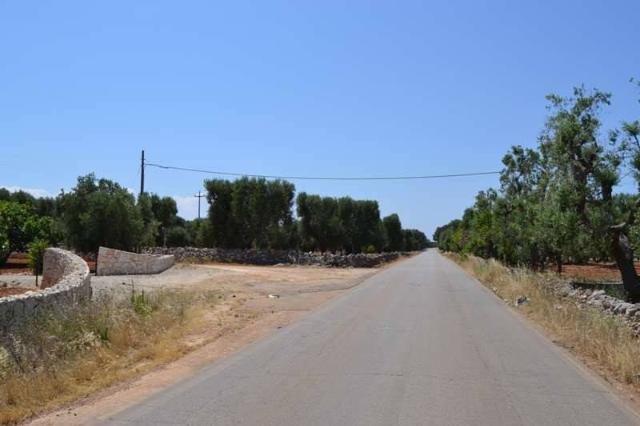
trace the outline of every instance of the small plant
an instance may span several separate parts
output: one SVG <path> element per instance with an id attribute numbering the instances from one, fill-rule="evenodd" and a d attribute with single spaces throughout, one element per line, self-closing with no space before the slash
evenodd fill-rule
<path id="1" fill-rule="evenodd" d="M 3 266 L 6 262 L 8 258 L 10 253 L 9 240 L 6 234 L 0 230 L 0 266 Z"/>
<path id="2" fill-rule="evenodd" d="M 377 252 L 376 247 L 370 244 L 364 247 L 363 248 L 363 252 L 366 254 L 372 254 Z"/>
<path id="3" fill-rule="evenodd" d="M 151 314 L 153 310 L 152 306 L 149 299 L 145 294 L 144 291 L 138 292 L 132 289 L 131 301 L 134 311 L 138 314 L 143 316 L 147 316 Z"/>
<path id="4" fill-rule="evenodd" d="M 625 300 L 629 297 L 627 293 L 621 285 L 617 285 L 613 284 L 615 285 L 607 285 L 603 286 L 604 289 L 606 294 L 613 297 L 618 299 Z"/>
<path id="5" fill-rule="evenodd" d="M 42 274 L 43 270 L 43 263 L 44 253 L 49 244 L 47 241 L 41 239 L 37 239 L 28 245 L 28 262 L 29 266 L 36 277 L 36 287 L 38 284 L 38 276 Z"/>

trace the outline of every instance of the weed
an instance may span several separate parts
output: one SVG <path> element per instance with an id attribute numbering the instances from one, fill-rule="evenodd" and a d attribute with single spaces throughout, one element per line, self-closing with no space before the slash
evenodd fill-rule
<path id="1" fill-rule="evenodd" d="M 144 290 L 140 292 L 136 292 L 135 289 L 132 292 L 130 300 L 133 308 L 135 312 L 139 315 L 147 316 L 151 314 L 153 309 L 148 299 L 145 295 Z"/>

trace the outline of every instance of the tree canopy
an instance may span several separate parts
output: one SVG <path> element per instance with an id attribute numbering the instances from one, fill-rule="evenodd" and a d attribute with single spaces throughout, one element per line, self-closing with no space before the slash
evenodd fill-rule
<path id="1" fill-rule="evenodd" d="M 55 243 L 59 238 L 51 218 L 38 215 L 32 205 L 15 201 L 0 201 L 0 265 L 4 264 L 7 258 L 12 251 L 25 251 L 33 241 L 40 240 Z"/>
<path id="2" fill-rule="evenodd" d="M 204 181 L 210 210 L 207 218 L 188 221 L 178 216 L 177 204 L 173 198 L 145 192 L 136 197 L 116 182 L 90 174 L 78 178 L 76 185 L 69 193 L 63 192 L 55 198 L 37 198 L 23 191 L 11 192 L 0 187 L 0 258 L 4 259 L 12 250 L 24 251 L 33 240 L 45 240 L 54 244 L 61 241 L 68 247 L 84 253 L 96 252 L 100 245 L 125 250 L 134 250 L 149 246 L 203 246 L 229 248 L 284 249 L 343 252 L 350 253 L 405 250 L 422 250 L 430 244 L 426 236 L 418 230 L 403 229 L 398 214 L 393 214 L 381 219 L 377 200 L 355 200 L 349 197 L 332 198 L 300 193 L 297 198 L 296 207 L 297 218 L 294 214 L 295 186 L 288 181 L 251 178 L 246 177 L 232 181 L 217 179 Z"/>
<path id="3" fill-rule="evenodd" d="M 578 86 L 571 96 L 548 95 L 550 113 L 536 148 L 512 147 L 504 157 L 499 190 L 490 189 L 479 193 L 473 206 L 465 211 L 462 217 L 438 228 L 433 236 L 443 250 L 472 253 L 484 257 L 495 257 L 510 265 L 524 265 L 534 268 L 543 268 L 552 263 L 559 271 L 566 262 L 579 263 L 591 260 L 615 260 L 621 270 L 627 291 L 640 293 L 639 289 L 633 290 L 632 281 L 638 281 L 633 268 L 633 243 L 629 242 L 629 235 L 634 235 L 635 214 L 639 200 L 637 195 L 613 194 L 623 170 L 633 174 L 640 186 L 640 125 L 638 121 L 626 122 L 619 128 L 603 134 L 600 117 L 602 110 L 611 103 L 611 94 Z"/>
<path id="4" fill-rule="evenodd" d="M 232 248 L 284 248 L 294 244 L 295 233 L 293 217 L 291 211 L 295 188 L 293 184 L 282 180 L 268 181 L 264 179 L 253 179 L 245 177 L 232 182 L 218 179 L 204 181 L 207 192 L 207 199 L 210 205 L 209 214 L 209 243 L 214 246 Z"/>
<path id="5" fill-rule="evenodd" d="M 65 238 L 68 245 L 82 252 L 96 252 L 100 245 L 118 249 L 131 250 L 137 247 L 144 233 L 144 223 L 140 211 L 136 205 L 134 196 L 118 184 L 107 179 L 97 179 L 93 173 L 85 176 L 79 177 L 76 185 L 71 192 L 61 195 L 60 200 L 62 214 L 61 218 L 65 228 Z"/>

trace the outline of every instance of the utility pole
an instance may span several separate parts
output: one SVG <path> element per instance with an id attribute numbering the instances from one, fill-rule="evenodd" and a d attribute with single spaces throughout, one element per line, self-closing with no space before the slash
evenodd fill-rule
<path id="1" fill-rule="evenodd" d="M 198 219 L 202 218 L 201 217 L 201 211 L 200 206 L 201 202 L 201 198 L 205 197 L 205 195 L 201 194 L 201 193 L 200 189 L 197 195 L 194 196 L 197 198 L 198 198 Z"/>
<path id="2" fill-rule="evenodd" d="M 140 194 L 141 196 L 144 192 L 145 169 L 145 153 L 143 149 L 141 152 L 141 170 L 140 168 L 141 174 L 140 190 Z"/>

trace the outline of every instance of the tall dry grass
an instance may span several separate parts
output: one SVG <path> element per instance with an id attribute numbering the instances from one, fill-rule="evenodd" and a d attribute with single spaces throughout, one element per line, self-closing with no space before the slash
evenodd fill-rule
<path id="1" fill-rule="evenodd" d="M 494 291 L 499 297 L 512 304 L 520 295 L 530 298 L 529 303 L 519 306 L 518 310 L 548 331 L 557 343 L 589 361 L 594 362 L 607 377 L 612 377 L 631 386 L 640 391 L 640 341 L 633 335 L 632 331 L 621 319 L 591 307 L 583 305 L 568 297 L 559 296 L 557 289 L 562 284 L 555 275 L 548 273 L 538 273 L 522 269 L 510 269 L 494 260 L 487 260 L 471 256 L 450 255 L 450 257 L 486 286 Z"/>
<path id="2" fill-rule="evenodd" d="M 179 357 L 191 349 L 183 337 L 206 326 L 202 313 L 213 307 L 220 297 L 216 292 L 157 291 L 150 293 L 132 292 L 129 298 L 108 296 L 61 311 L 49 311 L 41 313 L 8 335 L 0 336 L 0 424 L 15 423 L 39 412 L 74 400 L 120 381 L 136 376 L 154 367 Z"/>

